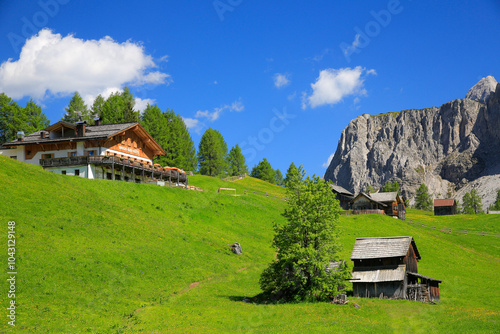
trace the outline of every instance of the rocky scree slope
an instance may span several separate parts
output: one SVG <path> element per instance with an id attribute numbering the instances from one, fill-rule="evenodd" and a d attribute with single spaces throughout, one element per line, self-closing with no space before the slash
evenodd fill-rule
<path id="1" fill-rule="evenodd" d="M 324 178 L 356 193 L 365 190 L 369 185 L 377 189 L 387 182 L 398 181 L 402 188 L 402 194 L 413 204 L 416 190 L 422 182 L 426 184 L 434 198 L 446 198 L 448 193 L 460 200 L 467 191 L 476 188 L 482 197 L 485 209 L 495 201 L 497 189 L 500 189 L 500 84 L 491 76 L 482 79 L 470 89 L 465 99 L 457 99 L 436 107 L 417 110 L 413 109 L 377 115 L 364 114 L 352 120 L 342 132 L 336 151 L 326 172 Z"/>

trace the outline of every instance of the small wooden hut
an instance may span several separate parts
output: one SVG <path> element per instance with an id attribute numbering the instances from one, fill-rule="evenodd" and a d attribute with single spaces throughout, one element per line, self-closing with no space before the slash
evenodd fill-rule
<path id="1" fill-rule="evenodd" d="M 434 215 L 455 215 L 457 212 L 457 203 L 455 199 L 435 199 L 434 202 Z"/>
<path id="2" fill-rule="evenodd" d="M 404 220 L 406 217 L 406 209 L 403 198 L 396 192 L 367 193 L 361 192 L 352 201 L 352 209 L 356 211 L 365 211 L 368 213 L 375 213 L 374 209 L 375 210 L 381 210 L 387 215 L 396 216 Z"/>
<path id="3" fill-rule="evenodd" d="M 352 252 L 351 259 L 354 263 L 351 282 L 353 283 L 353 292 L 355 296 L 364 297 L 385 297 L 397 299 L 408 299 L 426 301 L 433 300 L 439 300 L 439 280 L 418 274 L 418 262 L 421 258 L 414 239 L 408 236 L 398 237 L 357 238 Z"/>

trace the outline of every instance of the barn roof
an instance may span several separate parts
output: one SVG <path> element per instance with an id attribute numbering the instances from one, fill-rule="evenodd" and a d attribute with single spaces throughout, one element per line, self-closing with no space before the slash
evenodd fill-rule
<path id="1" fill-rule="evenodd" d="M 434 207 L 446 207 L 453 206 L 455 203 L 455 199 L 435 199 L 434 202 Z"/>
<path id="2" fill-rule="evenodd" d="M 413 246 L 417 259 L 421 258 L 413 238 L 409 236 L 401 236 L 399 237 L 386 237 L 364 238 L 357 238 L 351 256 L 351 260 L 375 259 L 379 258 L 402 257 L 406 256 L 411 244 Z"/>
<path id="3" fill-rule="evenodd" d="M 359 199 L 357 198 L 364 197 L 368 199 L 368 200 L 376 203 L 384 207 L 387 207 L 387 205 L 381 202 L 374 200 L 370 195 L 363 192 L 360 192 L 352 201 L 353 203 L 357 201 Z"/>
<path id="4" fill-rule="evenodd" d="M 406 270 L 406 265 L 403 264 L 396 267 L 391 268 L 383 267 L 372 267 L 367 270 L 356 270 L 352 272 L 352 277 L 351 282 L 365 282 L 369 283 L 380 282 L 399 281 L 403 281 L 405 276 Z"/>
<path id="5" fill-rule="evenodd" d="M 346 195 L 354 197 L 354 195 L 350 192 L 344 188 L 340 186 L 333 184 L 329 184 L 332 190 L 340 194 Z"/>
<path id="6" fill-rule="evenodd" d="M 369 195 L 374 201 L 381 202 L 391 202 L 396 201 L 398 194 L 397 192 L 379 192 L 377 193 L 370 193 Z"/>

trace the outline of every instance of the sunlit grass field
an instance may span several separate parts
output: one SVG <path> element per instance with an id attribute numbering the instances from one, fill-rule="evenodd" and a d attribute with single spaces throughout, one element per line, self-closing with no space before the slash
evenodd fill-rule
<path id="1" fill-rule="evenodd" d="M 435 305 L 406 301 L 349 298 L 349 304 L 342 306 L 325 303 L 270 304 L 253 303 L 252 298 L 261 292 L 258 282 L 261 272 L 274 257 L 275 251 L 271 246 L 274 223 L 283 224 L 282 212 L 287 204 L 282 200 L 254 194 L 243 195 L 245 190 L 286 197 L 284 189 L 250 178 L 232 182 L 201 176 L 190 177 L 190 184 L 203 188 L 204 192 L 103 180 L 89 180 L 56 174 L 0 156 L 0 227 L 3 231 L 4 266 L 0 301 L 5 314 L 8 305 L 7 258 L 7 221 L 16 221 L 16 263 L 17 267 L 16 296 L 16 327 L 8 326 L 6 316 L 0 322 L 0 333 L 217 333 L 242 332 L 271 333 L 335 333 L 492 333 L 500 331 L 500 296 L 497 277 L 500 272 L 500 239 L 493 237 L 451 234 L 413 226 L 399 220 L 379 215 L 341 216 L 339 222 L 340 240 L 343 246 L 342 257 L 348 260 L 356 237 L 409 235 L 414 237 L 422 259 L 419 264 L 419 273 L 443 280 L 440 286 L 441 302 Z M 420 211 L 410 211 L 407 217 L 431 225 L 500 233 L 499 216 L 468 216 L 436 217 Z M 235 188 L 239 197 L 216 193 L 219 187 Z M 235 242 L 242 244 L 243 255 L 230 253 L 228 245 Z"/>

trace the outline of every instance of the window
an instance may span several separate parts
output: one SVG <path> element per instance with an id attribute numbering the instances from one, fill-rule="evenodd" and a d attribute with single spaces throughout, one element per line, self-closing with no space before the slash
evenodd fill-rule
<path id="1" fill-rule="evenodd" d="M 77 152 L 75 151 L 73 152 L 68 152 L 68 157 L 75 157 L 77 154 Z"/>
<path id="2" fill-rule="evenodd" d="M 42 154 L 42 159 L 50 159 L 54 157 L 54 154 Z"/>
<path id="3" fill-rule="evenodd" d="M 17 160 L 17 156 L 10 156 L 11 159 Z"/>
<path id="4" fill-rule="evenodd" d="M 61 174 L 66 175 L 66 170 L 62 170 L 61 173 Z"/>
<path id="5" fill-rule="evenodd" d="M 86 151 L 85 154 L 87 156 L 95 156 L 97 152 L 94 150 L 90 151 Z"/>
<path id="6" fill-rule="evenodd" d="M 75 169 L 75 176 L 79 176 L 80 174 L 80 170 L 79 169 Z"/>

